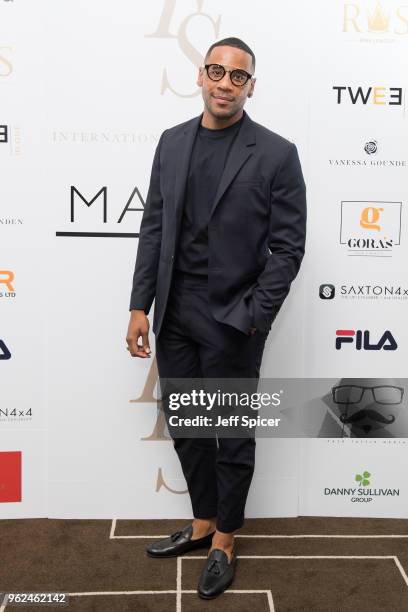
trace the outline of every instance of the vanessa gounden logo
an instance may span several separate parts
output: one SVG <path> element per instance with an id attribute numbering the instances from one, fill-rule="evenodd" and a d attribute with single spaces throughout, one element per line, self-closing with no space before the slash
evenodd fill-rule
<path id="1" fill-rule="evenodd" d="M 378 145 L 377 141 L 369 141 L 365 144 L 364 148 L 364 151 L 369 155 L 376 154 L 378 150 Z"/>
<path id="2" fill-rule="evenodd" d="M 404 169 L 408 167 L 408 159 L 391 158 L 389 154 L 386 156 L 380 154 L 379 144 L 377 140 L 369 140 L 364 143 L 359 151 L 361 154 L 365 152 L 365 155 L 353 155 L 353 157 L 344 156 L 340 158 L 328 158 L 329 166 L 335 168 L 346 168 L 350 167 L 369 168 L 376 168 L 374 169 L 387 168 Z M 386 154 L 390 147 L 394 148 L 394 144 L 389 142 L 387 147 L 381 147 L 381 150 L 387 149 Z"/>

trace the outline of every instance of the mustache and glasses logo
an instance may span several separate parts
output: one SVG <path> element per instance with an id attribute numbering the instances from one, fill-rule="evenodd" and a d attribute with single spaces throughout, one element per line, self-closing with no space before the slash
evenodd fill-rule
<path id="1" fill-rule="evenodd" d="M 345 407 L 346 411 L 338 417 L 344 424 L 357 423 L 365 418 L 375 422 L 390 425 L 395 421 L 395 415 L 384 415 L 370 405 L 359 410 L 350 415 L 348 413 L 348 406 L 356 407 L 362 401 L 365 394 L 371 394 L 373 402 L 381 406 L 394 406 L 402 403 L 404 392 L 404 388 L 391 385 L 368 386 L 352 385 L 340 385 L 332 387 L 332 398 L 334 403 Z"/>

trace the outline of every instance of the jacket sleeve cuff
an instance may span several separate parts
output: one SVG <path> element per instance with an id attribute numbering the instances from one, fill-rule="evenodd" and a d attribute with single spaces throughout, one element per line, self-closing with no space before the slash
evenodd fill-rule
<path id="1" fill-rule="evenodd" d="M 282 304 L 276 304 L 271 306 L 267 311 L 252 297 L 250 304 L 250 311 L 253 312 L 253 327 L 255 327 L 259 330 L 265 332 L 270 330 L 273 322 L 277 315 L 280 309 Z"/>
<path id="2" fill-rule="evenodd" d="M 147 307 L 146 304 L 140 303 L 134 302 L 136 303 L 131 303 L 129 307 L 129 311 L 134 310 L 144 310 L 145 314 L 148 315 L 150 310 L 150 307 Z"/>

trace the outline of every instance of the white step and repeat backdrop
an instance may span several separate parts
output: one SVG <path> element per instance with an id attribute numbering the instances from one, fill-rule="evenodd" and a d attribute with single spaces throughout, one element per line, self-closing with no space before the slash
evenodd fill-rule
<path id="1" fill-rule="evenodd" d="M 131 359 L 126 349 L 129 298 L 139 230 L 155 147 L 162 130 L 200 114 L 202 107 L 201 91 L 196 84 L 197 68 L 211 42 L 227 36 L 239 36 L 253 48 L 257 58 L 255 95 L 245 105 L 250 117 L 297 143 L 308 188 L 308 249 L 300 272 L 268 338 L 262 370 L 263 377 L 327 378 L 338 384 L 352 378 L 382 380 L 399 387 L 398 380 L 407 376 L 408 350 L 407 311 L 407 84 L 408 5 L 393 0 L 241 2 L 222 0 L 116 0 L 0 0 L 0 517 L 133 518 L 189 517 L 191 513 L 186 486 L 175 452 L 155 411 L 156 361 Z M 314 515 L 408 517 L 406 416 L 400 406 L 393 406 L 395 421 L 343 424 L 329 394 L 311 402 L 321 418 L 323 439 L 258 439 L 256 471 L 247 506 L 248 517 Z"/>

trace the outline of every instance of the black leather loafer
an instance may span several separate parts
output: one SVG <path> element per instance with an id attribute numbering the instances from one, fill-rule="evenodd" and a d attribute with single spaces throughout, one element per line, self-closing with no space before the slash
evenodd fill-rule
<path id="1" fill-rule="evenodd" d="M 174 533 L 167 537 L 152 543 L 147 547 L 146 551 L 148 556 L 157 558 L 174 557 L 181 555 L 188 551 L 211 546 L 212 538 L 215 531 L 202 538 L 192 540 L 193 526 L 189 524 L 181 530 Z"/>
<path id="2" fill-rule="evenodd" d="M 198 586 L 198 595 L 204 599 L 211 599 L 216 597 L 226 590 L 230 586 L 233 581 L 235 572 L 236 558 L 234 550 L 230 562 L 226 553 L 220 549 L 213 549 L 208 557 L 200 578 Z"/>

